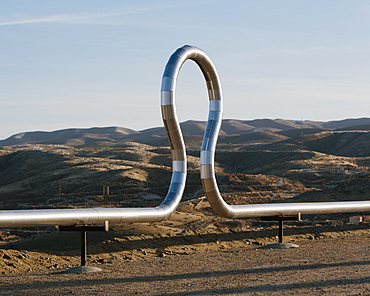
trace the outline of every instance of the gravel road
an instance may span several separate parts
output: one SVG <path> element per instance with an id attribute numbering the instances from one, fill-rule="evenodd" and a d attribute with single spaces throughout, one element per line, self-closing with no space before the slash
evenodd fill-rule
<path id="1" fill-rule="evenodd" d="M 145 260 L 115 261 L 109 264 L 99 265 L 104 271 L 96 273 L 74 274 L 62 274 L 51 271 L 44 271 L 37 273 L 28 272 L 0 275 L 0 295 L 147 295 L 305 295 L 370 295 L 370 259 L 369 248 L 370 238 L 367 234 L 360 236 L 351 236 L 313 240 L 303 240 L 299 242 L 300 248 L 283 250 L 271 249 L 257 249 L 255 245 L 196 253 L 167 255 L 163 257 L 149 257 Z"/>

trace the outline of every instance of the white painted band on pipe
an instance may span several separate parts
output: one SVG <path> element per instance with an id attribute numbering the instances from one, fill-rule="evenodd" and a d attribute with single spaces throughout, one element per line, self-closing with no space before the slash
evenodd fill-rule
<path id="1" fill-rule="evenodd" d="M 161 104 L 162 106 L 169 105 L 173 105 L 174 103 L 174 92 L 172 91 L 161 91 Z"/>

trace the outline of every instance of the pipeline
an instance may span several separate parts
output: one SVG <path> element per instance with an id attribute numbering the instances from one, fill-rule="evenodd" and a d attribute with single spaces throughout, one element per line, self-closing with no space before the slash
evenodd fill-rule
<path id="1" fill-rule="evenodd" d="M 0 211 L 0 227 L 19 227 L 64 225 L 105 224 L 103 223 L 116 224 L 139 222 L 152 222 L 159 221 L 169 218 L 181 201 L 185 185 L 187 171 L 186 152 L 183 137 L 177 117 L 175 106 L 175 91 L 178 74 L 184 62 L 189 59 L 194 61 L 200 68 L 206 81 L 209 99 L 209 111 L 207 124 L 202 144 L 200 161 L 201 179 L 206 196 L 212 207 L 220 216 L 228 218 L 240 218 L 282 215 L 309 214 L 370 211 L 370 201 L 346 202 L 298 203 L 253 204 L 249 205 L 230 205 L 225 202 L 219 192 L 214 171 L 214 162 L 215 150 L 222 119 L 222 91 L 217 72 L 210 58 L 200 49 L 189 45 L 185 45 L 174 52 L 170 57 L 167 63 L 162 77 L 161 92 L 161 105 L 162 117 L 170 145 L 172 157 L 172 175 L 168 192 L 162 203 L 158 207 L 148 208 L 102 208 L 68 209 L 22 210 L 6 210 Z"/>

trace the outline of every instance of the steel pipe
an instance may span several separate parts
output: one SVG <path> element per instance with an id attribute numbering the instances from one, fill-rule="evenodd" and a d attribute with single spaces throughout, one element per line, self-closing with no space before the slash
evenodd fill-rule
<path id="1" fill-rule="evenodd" d="M 182 197 L 185 185 L 187 170 L 186 154 L 184 142 L 174 106 L 174 93 L 179 70 L 184 62 L 188 59 L 194 59 L 196 56 L 202 62 L 207 64 L 208 59 L 204 53 L 200 50 L 190 46 L 184 46 L 176 51 L 170 58 L 165 68 L 162 79 L 161 94 L 162 117 L 170 145 L 172 154 L 172 176 L 167 195 L 163 201 L 159 206 L 151 208 L 98 208 L 76 209 L 56 209 L 34 210 L 6 210 L 0 211 L 0 227 L 23 227 L 36 226 L 59 225 L 90 224 L 104 224 L 107 220 L 111 224 L 118 224 L 134 222 L 151 222 L 164 220 L 169 217 L 177 207 Z"/>
<path id="2" fill-rule="evenodd" d="M 175 104 L 175 91 L 178 74 L 184 62 L 189 59 L 195 61 L 200 68 L 205 78 L 209 96 L 209 109 L 208 120 L 201 148 L 200 165 L 201 181 L 207 197 L 212 207 L 219 215 L 229 218 L 242 218 L 281 215 L 312 214 L 347 212 L 370 211 L 370 201 L 346 202 L 298 203 L 285 203 L 238 205 L 230 205 L 225 202 L 219 192 L 214 171 L 214 157 L 219 130 L 221 125 L 223 108 L 222 103 L 222 91 L 217 72 L 211 60 L 201 49 L 191 46 L 185 45 L 174 52 L 167 62 L 162 79 L 161 92 L 161 103 L 162 117 L 170 145 L 172 157 L 172 176 L 168 192 L 164 200 L 159 206 L 151 208 L 103 208 L 69 209 L 21 210 L 6 210 L 0 211 L 0 227 L 21 227 L 55 225 L 94 224 L 103 224 L 107 221 L 111 224 L 117 224 L 133 222 L 151 222 L 164 220 L 169 217 L 177 207 L 182 197 L 185 185 L 187 169 L 186 154 L 183 137 L 176 113 Z"/>
<path id="3" fill-rule="evenodd" d="M 245 218 L 252 217 L 275 216 L 305 214 L 338 213 L 370 211 L 370 201 L 332 202 L 300 203 L 281 203 L 259 204 L 237 205 L 230 205 L 225 202 L 220 193 L 217 184 L 214 168 L 214 158 L 217 139 L 222 119 L 222 91 L 216 69 L 209 69 L 209 67 L 213 67 L 211 62 L 201 63 L 202 70 L 205 75 L 210 97 L 210 105 L 207 125 L 203 139 L 200 156 L 200 169 L 202 185 L 208 200 L 215 211 L 221 216 L 227 218 Z M 203 66 L 206 68 L 204 72 Z"/>

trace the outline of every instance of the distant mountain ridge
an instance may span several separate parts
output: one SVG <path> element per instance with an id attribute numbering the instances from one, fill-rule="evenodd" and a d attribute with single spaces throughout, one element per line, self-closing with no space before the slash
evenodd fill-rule
<path id="1" fill-rule="evenodd" d="M 75 128 L 65 129 L 49 132 L 39 131 L 18 133 L 4 140 L 0 141 L 0 146 L 9 146 L 25 144 L 52 144 L 56 145 L 79 146 L 87 145 L 96 141 L 101 141 L 114 142 L 119 139 L 130 134 L 134 134 L 139 132 L 127 128 L 115 127 L 102 127 L 104 128 L 92 127 L 94 128 L 79 129 Z"/>
<path id="2" fill-rule="evenodd" d="M 271 143 L 279 141 L 286 141 L 290 138 L 300 136 L 302 133 L 307 134 L 318 133 L 322 131 L 331 131 L 370 130 L 370 118 L 359 118 L 325 122 L 317 121 L 308 121 L 277 119 L 261 119 L 247 120 L 225 119 L 223 120 L 220 132 L 220 143 L 250 142 L 257 141 L 265 143 Z M 44 132 L 40 131 L 19 133 L 0 141 L 0 147 L 19 145 L 34 144 L 64 145 L 73 147 L 96 146 L 106 146 L 119 145 L 128 142 L 135 142 L 154 145 L 154 146 L 167 145 L 166 133 L 163 127 L 156 127 L 138 131 L 126 128 L 118 127 L 92 127 L 94 128 L 79 129 L 75 128 L 59 130 L 50 132 Z M 185 137 L 199 142 L 204 132 L 206 125 L 206 121 L 198 121 L 190 120 L 185 122 L 181 123 L 181 128 Z"/>

